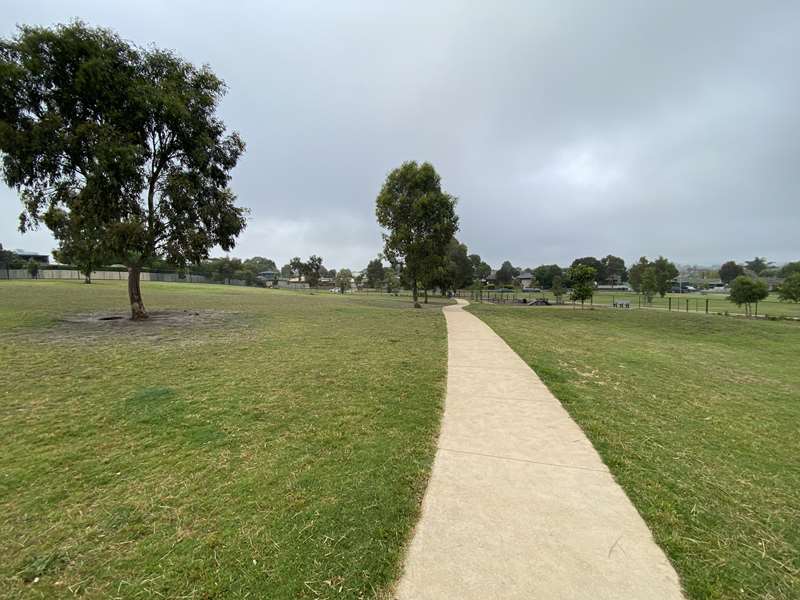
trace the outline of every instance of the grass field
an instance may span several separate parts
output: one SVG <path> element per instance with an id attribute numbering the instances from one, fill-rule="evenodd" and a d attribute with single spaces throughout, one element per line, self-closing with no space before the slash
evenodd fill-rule
<path id="1" fill-rule="evenodd" d="M 675 564 L 691 599 L 743 598 L 768 600 L 800 598 L 800 359 L 800 325 L 792 322 L 751 321 L 652 311 L 574 310 L 570 308 L 521 307 L 472 304 L 469 309 L 485 321 L 533 367 L 585 431 Z"/>
<path id="2" fill-rule="evenodd" d="M 0 598 L 269 598 L 366 598 L 383 595 L 397 575 L 402 550 L 415 521 L 434 451 L 446 370 L 446 333 L 439 303 L 414 311 L 407 299 L 303 294 L 226 286 L 143 283 L 144 300 L 150 311 L 173 311 L 140 325 L 125 321 L 97 321 L 96 316 L 127 313 L 126 288 L 118 282 L 0 281 L 0 430 L 3 442 L 0 487 Z"/>
<path id="3" fill-rule="evenodd" d="M 663 298 L 656 296 L 648 306 L 637 294 L 628 292 L 596 292 L 591 303 L 597 306 L 610 306 L 614 300 L 628 300 L 633 308 L 646 308 L 656 310 L 671 310 L 675 312 L 686 312 L 705 313 L 707 300 L 709 313 L 745 314 L 744 307 L 739 307 L 727 299 L 727 294 L 717 293 L 668 294 Z M 765 300 L 758 303 L 757 314 L 780 317 L 793 317 L 800 318 L 800 304 L 796 303 L 779 301 L 776 294 L 772 294 Z M 484 298 L 519 299 L 526 298 L 530 300 L 543 297 L 553 302 L 554 298 L 549 291 L 538 293 L 524 293 L 520 292 L 502 293 L 491 291 L 483 291 Z M 461 290 L 460 295 L 465 298 L 470 299 L 470 290 Z M 568 303 L 568 298 L 565 294 L 563 301 Z"/>

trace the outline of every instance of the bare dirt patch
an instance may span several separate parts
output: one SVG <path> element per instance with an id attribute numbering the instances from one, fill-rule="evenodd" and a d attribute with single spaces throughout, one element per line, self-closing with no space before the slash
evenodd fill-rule
<path id="1" fill-rule="evenodd" d="M 151 342 L 167 342 L 172 341 L 190 343 L 207 338 L 209 334 L 241 333 L 244 328 L 244 321 L 239 313 L 214 310 L 164 310 L 150 312 L 150 319 L 133 321 L 127 313 L 115 313 L 105 312 L 72 314 L 64 317 L 55 325 L 43 333 L 49 342 L 81 342 L 106 341 L 109 337 L 120 336 L 129 339 L 139 339 Z"/>

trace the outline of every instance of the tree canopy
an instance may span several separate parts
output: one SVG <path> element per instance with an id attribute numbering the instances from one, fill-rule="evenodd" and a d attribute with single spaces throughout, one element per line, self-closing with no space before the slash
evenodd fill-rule
<path id="1" fill-rule="evenodd" d="M 536 280 L 540 283 L 541 287 L 549 289 L 554 287 L 554 281 L 556 277 L 563 278 L 563 270 L 557 264 L 553 264 L 549 265 L 541 265 L 533 269 L 532 273 Z"/>
<path id="2" fill-rule="evenodd" d="M 795 272 L 785 279 L 783 283 L 779 287 L 777 291 L 778 297 L 781 301 L 800 303 L 800 272 Z"/>
<path id="3" fill-rule="evenodd" d="M 584 302 L 592 298 L 594 291 L 594 283 L 597 273 L 595 268 L 584 263 L 573 263 L 573 265 L 568 271 L 568 277 L 571 283 L 572 287 L 570 295 L 570 299 L 574 301 L 580 301 L 583 308 Z"/>
<path id="4" fill-rule="evenodd" d="M 430 163 L 419 164 L 415 161 L 407 161 L 389 174 L 376 200 L 376 215 L 378 222 L 386 231 L 383 235 L 384 243 L 384 255 L 392 265 L 402 265 L 403 275 L 411 285 L 414 305 L 418 306 L 418 290 L 420 282 L 431 281 L 436 269 L 443 268 L 447 248 L 458 228 L 458 218 L 455 212 L 455 198 L 442 190 L 440 177 Z"/>
<path id="5" fill-rule="evenodd" d="M 744 306 L 747 317 L 752 315 L 752 305 L 757 305 L 758 302 L 768 297 L 769 293 L 768 287 L 764 281 L 753 279 L 744 275 L 739 275 L 731 284 L 728 299 L 739 306 Z"/>
<path id="6" fill-rule="evenodd" d="M 226 85 L 206 66 L 198 68 L 169 51 L 133 46 L 109 30 L 92 28 L 78 22 L 53 28 L 21 27 L 17 38 L 0 41 L 0 151 L 3 156 L 3 178 L 8 185 L 18 189 L 24 206 L 19 225 L 22 232 L 35 228 L 42 222 L 49 227 L 65 252 L 90 239 L 101 254 L 129 267 L 129 294 L 133 319 L 147 318 L 139 287 L 139 270 L 158 257 L 178 266 L 202 261 L 214 245 L 230 251 L 247 221 L 229 186 L 231 174 L 246 146 L 237 133 L 226 134 L 225 125 L 215 114 Z"/>
<path id="7" fill-rule="evenodd" d="M 739 276 L 744 275 L 744 269 L 742 266 L 731 260 L 722 264 L 719 270 L 719 275 L 722 282 L 726 284 L 730 284 L 735 279 Z"/>
<path id="8" fill-rule="evenodd" d="M 496 272 L 495 277 L 495 283 L 500 286 L 509 285 L 512 283 L 515 275 L 515 270 L 510 261 L 504 261 L 501 266 Z"/>

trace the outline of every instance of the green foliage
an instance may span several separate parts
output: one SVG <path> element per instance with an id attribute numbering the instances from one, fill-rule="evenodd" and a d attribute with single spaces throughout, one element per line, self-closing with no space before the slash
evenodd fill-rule
<path id="1" fill-rule="evenodd" d="M 389 174 L 376 200 L 376 215 L 379 225 L 387 231 L 384 235 L 384 255 L 391 264 L 403 266 L 403 276 L 411 283 L 413 302 L 417 304 L 419 282 L 433 279 L 437 269 L 442 268 L 448 246 L 458 228 L 458 218 L 455 213 L 455 198 L 442 190 L 440 177 L 430 163 L 418 164 L 414 161 L 407 161 Z"/>
<path id="2" fill-rule="evenodd" d="M 310 287 L 318 287 L 321 276 L 322 263 L 323 259 L 315 254 L 309 257 L 308 261 L 302 264 L 301 271 Z"/>
<path id="3" fill-rule="evenodd" d="M 756 257 L 749 261 L 745 261 L 745 267 L 757 275 L 762 275 L 764 271 L 773 266 L 774 264 L 766 259 L 765 257 Z"/>
<path id="4" fill-rule="evenodd" d="M 671 288 L 672 282 L 680 273 L 674 264 L 662 256 L 651 263 L 655 271 L 656 283 L 656 290 L 662 299 Z"/>
<path id="5" fill-rule="evenodd" d="M 400 282 L 399 278 L 395 269 L 391 267 L 384 268 L 383 281 L 386 287 L 387 293 L 392 293 L 400 289 Z"/>
<path id="6" fill-rule="evenodd" d="M 625 261 L 621 258 L 613 255 L 608 255 L 601 260 L 602 268 L 602 272 L 604 276 L 602 280 L 609 283 L 617 285 L 628 280 L 628 273 L 625 265 Z"/>
<path id="7" fill-rule="evenodd" d="M 793 261 L 795 262 L 790 262 L 782 266 L 779 270 L 776 276 L 787 278 L 796 273 L 800 273 L 800 261 Z"/>
<path id="8" fill-rule="evenodd" d="M 369 262 L 366 269 L 367 286 L 370 288 L 378 288 L 382 283 L 384 279 L 384 267 L 380 256 L 379 256 Z"/>
<path id="9" fill-rule="evenodd" d="M 652 303 L 655 294 L 658 288 L 658 279 L 656 269 L 654 265 L 648 265 L 644 270 L 642 274 L 639 286 L 641 292 L 644 296 L 647 303 Z"/>
<path id="10" fill-rule="evenodd" d="M 343 268 L 339 270 L 336 275 L 335 281 L 337 286 L 342 294 L 343 294 L 352 287 L 352 281 L 353 275 L 350 269 Z"/>
<path id="11" fill-rule="evenodd" d="M 642 279 L 645 271 L 650 264 L 649 260 L 645 256 L 641 256 L 637 263 L 631 266 L 628 272 L 629 282 L 633 290 L 638 293 L 641 292 Z"/>
<path id="12" fill-rule="evenodd" d="M 3 178 L 9 186 L 19 189 L 24 208 L 19 223 L 23 232 L 45 222 L 67 254 L 82 252 L 81 244 L 95 243 L 99 256 L 130 266 L 137 283 L 139 269 L 159 257 L 181 267 L 205 259 L 213 246 L 229 251 L 245 225 L 245 213 L 229 188 L 230 175 L 245 147 L 237 133 L 226 135 L 224 123 L 214 114 L 226 87 L 207 67 L 197 68 L 168 51 L 133 46 L 109 30 L 93 28 L 78 22 L 53 28 L 21 27 L 17 38 L 0 41 L 0 150 L 3 155 Z M 146 317 L 137 286 L 129 286 L 133 317 Z"/>
<path id="13" fill-rule="evenodd" d="M 26 266 L 27 270 L 31 277 L 35 279 L 38 277 L 39 269 L 39 263 L 33 259 L 29 259 Z"/>
<path id="14" fill-rule="evenodd" d="M 794 273 L 787 277 L 779 287 L 777 291 L 778 296 L 781 301 L 793 302 L 797 303 L 800 302 L 800 271 Z"/>
<path id="15" fill-rule="evenodd" d="M 506 286 L 511 284 L 515 276 L 515 270 L 510 261 L 504 261 L 501 266 L 496 272 L 495 277 L 495 284 L 498 286 Z"/>
<path id="16" fill-rule="evenodd" d="M 243 260 L 243 265 L 244 268 L 256 274 L 260 272 L 268 271 L 277 272 L 277 268 L 276 264 L 273 260 L 258 256 L 257 256 Z"/>
<path id="17" fill-rule="evenodd" d="M 595 268 L 584 263 L 574 262 L 568 271 L 568 276 L 571 283 L 572 289 L 570 293 L 570 299 L 573 301 L 580 301 L 582 306 L 586 300 L 590 300 L 594 293 L 594 284 L 597 273 Z"/>
<path id="18" fill-rule="evenodd" d="M 734 261 L 728 261 L 722 265 L 719 270 L 719 275 L 722 282 L 729 285 L 733 280 L 740 276 L 744 275 L 744 268 Z"/>
<path id="19" fill-rule="evenodd" d="M 564 294 L 564 290 L 562 282 L 562 277 L 559 273 L 553 276 L 550 287 L 552 293 L 556 300 L 557 305 L 562 303 L 562 298 Z"/>
<path id="20" fill-rule="evenodd" d="M 472 254 L 468 257 L 472 265 L 472 277 L 479 280 L 485 280 L 491 273 L 491 266 L 482 260 L 479 254 Z"/>
<path id="21" fill-rule="evenodd" d="M 548 289 L 553 287 L 555 278 L 558 277 L 560 282 L 563 281 L 563 270 L 557 264 L 552 264 L 550 265 L 541 265 L 535 268 L 532 272 L 536 280 L 540 283 L 543 288 Z"/>
<path id="22" fill-rule="evenodd" d="M 758 302 L 767 298 L 769 294 L 768 285 L 763 281 L 740 275 L 730 284 L 730 291 L 729 300 L 739 306 L 744 306 L 746 315 L 751 317 L 753 304 L 757 305 Z"/>
<path id="23" fill-rule="evenodd" d="M 595 280 L 601 282 L 605 281 L 607 277 L 605 267 L 601 261 L 594 257 L 584 257 L 573 260 L 570 269 L 578 265 L 584 265 L 593 268 L 595 272 Z"/>

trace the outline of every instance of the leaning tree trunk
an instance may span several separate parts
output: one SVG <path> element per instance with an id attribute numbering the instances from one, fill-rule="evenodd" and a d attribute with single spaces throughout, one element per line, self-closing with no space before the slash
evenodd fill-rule
<path id="1" fill-rule="evenodd" d="M 418 288 L 416 280 L 414 280 L 412 284 L 412 290 L 413 306 L 416 308 L 421 308 L 421 306 L 418 301 Z"/>
<path id="2" fill-rule="evenodd" d="M 128 290 L 131 309 L 131 320 L 140 320 L 147 319 L 149 316 L 142 302 L 140 287 L 140 271 L 138 267 L 128 267 Z"/>

